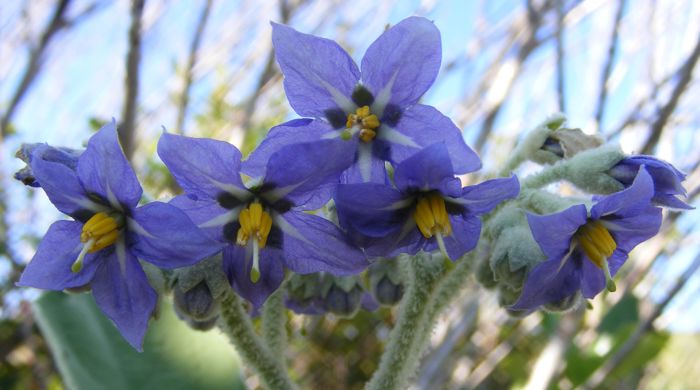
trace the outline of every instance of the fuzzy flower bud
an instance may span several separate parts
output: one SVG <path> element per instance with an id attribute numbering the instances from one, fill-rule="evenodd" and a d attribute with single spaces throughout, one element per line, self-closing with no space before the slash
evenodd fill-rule
<path id="1" fill-rule="evenodd" d="M 404 288 L 401 282 L 400 272 L 398 269 L 398 262 L 395 260 L 388 260 L 382 259 L 373 263 L 370 267 L 368 271 L 369 284 L 375 299 L 381 304 L 386 305 L 393 305 L 399 302 L 403 296 Z"/>
<path id="2" fill-rule="evenodd" d="M 181 287 L 176 284 L 173 289 L 173 297 L 174 305 L 178 313 L 184 317 L 192 319 L 196 321 L 206 321 L 218 316 L 219 310 L 219 306 L 212 296 L 211 292 L 205 282 L 201 282 L 189 290 L 183 291 Z"/>
<path id="3" fill-rule="evenodd" d="M 343 317 L 352 317 L 359 310 L 364 291 L 357 277 L 353 276 L 345 277 L 334 277 L 329 275 L 325 275 L 322 295 L 324 302 L 325 309 L 330 312 Z"/>

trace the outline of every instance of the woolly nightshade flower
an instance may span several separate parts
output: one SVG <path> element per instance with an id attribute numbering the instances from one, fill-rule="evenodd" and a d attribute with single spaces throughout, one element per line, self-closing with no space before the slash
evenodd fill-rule
<path id="1" fill-rule="evenodd" d="M 421 250 L 432 251 L 438 248 L 450 259 L 456 260 L 475 247 L 480 235 L 481 223 L 478 216 L 490 211 L 505 199 L 514 198 L 520 192 L 517 177 L 491 180 L 474 186 L 462 187 L 460 180 L 455 177 L 447 147 L 439 142 L 424 149 L 396 166 L 394 177 L 396 188 L 376 183 L 342 184 L 338 186 L 335 199 L 340 224 L 360 242 L 370 256 L 394 256 L 400 253 L 414 254 Z"/>
<path id="2" fill-rule="evenodd" d="M 651 176 L 654 186 L 654 193 L 652 200 L 656 205 L 682 209 L 691 209 L 693 208 L 678 198 L 678 195 L 686 197 L 686 192 L 681 183 L 685 180 L 686 175 L 669 163 L 651 156 L 641 155 L 633 155 L 625 158 L 608 171 L 608 174 L 627 188 L 631 185 L 641 166 L 645 166 L 646 170 Z"/>
<path id="3" fill-rule="evenodd" d="M 445 116 L 431 106 L 417 103 L 433 83 L 439 71 L 441 59 L 441 41 L 439 32 L 433 23 L 424 18 L 410 17 L 387 30 L 371 44 L 361 62 L 361 72 L 348 54 L 334 41 L 301 33 L 287 26 L 273 23 L 273 42 L 276 58 L 284 75 L 284 87 L 291 106 L 300 115 L 315 119 L 295 120 L 273 128 L 261 145 L 251 156 L 243 172 L 253 177 L 259 177 L 270 153 L 291 142 L 307 142 L 322 139 L 341 138 L 352 144 L 353 164 L 343 177 L 344 182 L 385 182 L 385 160 L 397 163 L 406 159 L 424 147 L 437 142 L 445 142 L 453 168 L 458 173 L 472 172 L 480 167 L 480 159 L 465 143 L 458 128 Z"/>
<path id="4" fill-rule="evenodd" d="M 280 284 L 284 276 L 284 266 L 300 274 L 323 271 L 338 275 L 348 275 L 360 272 L 368 265 L 362 253 L 348 243 L 341 231 L 331 222 L 321 217 L 300 211 L 302 207 L 310 202 L 327 203 L 331 192 L 321 190 L 351 163 L 351 156 L 341 151 L 348 146 L 339 140 L 294 144 L 281 149 L 269 157 L 263 179 L 248 186 L 244 185 L 240 176 L 241 154 L 234 146 L 222 141 L 185 137 L 164 133 L 157 146 L 159 155 L 186 193 L 175 198 L 171 203 L 182 209 L 211 237 L 226 245 L 223 252 L 225 270 L 235 289 L 258 309 Z"/>
<path id="5" fill-rule="evenodd" d="M 625 190 L 600 198 L 587 213 L 586 205 L 576 205 L 555 214 L 541 216 L 528 214 L 528 220 L 533 236 L 548 259 L 535 266 L 528 275 L 520 297 L 510 309 L 519 310 L 533 310 L 545 304 L 555 304 L 569 299 L 580 291 L 585 298 L 591 299 L 605 288 L 614 292 L 615 285 L 612 279 L 627 258 L 630 251 L 640 243 L 652 237 L 658 232 L 661 222 L 661 210 L 651 205 L 654 188 L 652 178 L 645 169 L 640 169 L 633 183 Z"/>
<path id="6" fill-rule="evenodd" d="M 115 324 L 125 339 L 135 348 L 140 350 L 149 319 L 156 305 L 157 294 L 149 284 L 138 259 L 144 260 L 162 268 L 171 268 L 188 266 L 220 250 L 220 245 L 203 234 L 180 209 L 164 203 L 155 202 L 136 208 L 142 194 L 142 189 L 118 142 L 115 124 L 111 123 L 99 130 L 90 140 L 85 151 L 81 154 L 74 169 L 60 161 L 32 158 L 30 164 L 33 173 L 50 200 L 60 211 L 73 217 L 74 221 L 58 221 L 52 224 L 40 244 L 36 253 L 19 280 L 18 285 L 53 290 L 90 286 L 97 305 Z"/>

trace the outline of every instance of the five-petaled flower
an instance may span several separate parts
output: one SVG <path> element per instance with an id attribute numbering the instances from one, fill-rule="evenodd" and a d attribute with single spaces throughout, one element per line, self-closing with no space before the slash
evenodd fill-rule
<path id="1" fill-rule="evenodd" d="M 504 200 L 516 197 L 519 192 L 519 184 L 516 177 L 490 180 L 474 186 L 462 187 L 460 179 L 455 177 L 447 147 L 440 142 L 422 150 L 397 165 L 394 176 L 395 188 L 377 183 L 342 184 L 338 186 L 335 198 L 339 221 L 361 244 L 370 256 L 394 256 L 400 253 L 414 254 L 421 250 L 432 251 L 438 248 L 450 259 L 456 260 L 475 247 L 480 235 L 481 222 L 478 216 L 488 212 Z"/>
<path id="2" fill-rule="evenodd" d="M 647 171 L 651 176 L 654 186 L 654 193 L 652 198 L 652 202 L 659 206 L 663 206 L 680 209 L 691 209 L 693 208 L 677 197 L 678 195 L 686 197 L 686 192 L 681 183 L 685 180 L 686 175 L 667 162 L 651 156 L 643 155 L 633 155 L 625 158 L 608 171 L 608 174 L 626 187 L 629 187 L 633 182 L 641 166 L 645 167 Z"/>
<path id="3" fill-rule="evenodd" d="M 410 17 L 390 28 L 371 44 L 361 62 L 361 71 L 347 53 L 334 41 L 301 33 L 287 26 L 273 23 L 272 39 L 276 57 L 284 76 L 284 87 L 291 106 L 300 115 L 315 119 L 295 120 L 273 128 L 258 150 L 254 151 L 244 172 L 253 177 L 259 176 L 270 153 L 291 142 L 304 142 L 335 138 L 347 140 L 347 149 L 342 152 L 352 154 L 355 163 L 344 173 L 343 182 L 384 182 L 386 174 L 384 161 L 399 163 L 425 147 L 440 141 L 446 145 L 452 165 L 456 173 L 461 174 L 480 169 L 480 159 L 465 143 L 460 131 L 452 121 L 433 107 L 417 103 L 437 77 L 441 61 L 441 42 L 440 33 L 433 23 L 424 18 Z"/>
<path id="4" fill-rule="evenodd" d="M 532 268 L 528 276 L 519 299 L 510 309 L 531 311 L 545 304 L 559 302 L 571 298 L 580 291 L 585 298 L 591 299 L 606 287 L 612 292 L 616 288 L 612 279 L 628 257 L 629 252 L 640 243 L 655 235 L 658 231 L 661 223 L 661 210 L 650 203 L 655 190 L 652 178 L 643 166 L 631 185 L 624 190 L 601 198 L 588 211 L 584 204 L 575 205 L 563 211 L 554 214 L 541 216 L 529 214 L 528 220 L 533 236 L 548 259 Z"/>
<path id="5" fill-rule="evenodd" d="M 350 163 L 352 157 L 338 151 L 345 147 L 342 141 L 334 140 L 312 143 L 298 143 L 280 149 L 270 156 L 262 179 L 246 186 L 241 179 L 241 154 L 233 145 L 215 140 L 180 136 L 164 133 L 158 144 L 158 153 L 185 192 L 170 202 L 186 212 L 195 223 L 211 237 L 226 245 L 223 250 L 224 268 L 236 291 L 258 308 L 282 282 L 285 266 L 296 273 L 305 274 L 323 271 L 338 275 L 346 275 L 360 273 L 368 265 L 364 255 L 349 243 L 347 239 L 333 223 L 319 216 L 301 211 L 310 204 L 323 204 L 329 200 L 330 192 L 321 190 L 326 184 L 335 180 Z"/>
<path id="6" fill-rule="evenodd" d="M 57 221 L 52 224 L 20 279 L 18 285 L 53 290 L 90 286 L 97 305 L 115 324 L 125 339 L 135 348 L 140 350 L 149 319 L 156 305 L 157 294 L 150 285 L 138 259 L 166 269 L 192 265 L 203 258 L 217 252 L 221 246 L 201 232 L 180 209 L 162 202 L 154 202 L 136 208 L 142 194 L 142 189 L 119 144 L 115 124 L 111 122 L 92 136 L 85 151 L 79 156 L 75 167 L 38 157 L 31 159 L 30 166 L 35 177 L 53 204 L 62 212 L 73 217 L 73 221 Z M 43 153 L 40 147 L 35 153 Z"/>

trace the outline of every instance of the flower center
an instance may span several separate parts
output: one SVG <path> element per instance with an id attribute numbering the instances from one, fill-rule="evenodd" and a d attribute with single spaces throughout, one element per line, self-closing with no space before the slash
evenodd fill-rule
<path id="1" fill-rule="evenodd" d="M 604 271 L 608 290 L 615 291 L 615 285 L 610 272 L 607 259 L 611 256 L 617 247 L 617 245 L 610 233 L 600 221 L 595 220 L 591 220 L 578 229 L 574 236 L 575 239 L 589 259 L 599 268 Z"/>
<path id="2" fill-rule="evenodd" d="M 422 197 L 418 200 L 413 217 L 419 229 L 425 238 L 430 238 L 437 234 L 441 234 L 445 236 L 451 235 L 452 229 L 448 216 L 443 198 L 438 193 L 432 193 L 427 196 Z"/>
<path id="3" fill-rule="evenodd" d="M 363 142 L 368 143 L 376 137 L 376 129 L 380 127 L 381 124 L 376 115 L 371 113 L 369 106 L 365 105 L 366 106 L 359 107 L 355 112 L 348 115 L 346 125 L 346 131 L 349 134 L 353 134 L 353 130 L 359 129 L 359 137 Z"/>
<path id="4" fill-rule="evenodd" d="M 253 250 L 253 264 L 251 272 L 251 281 L 255 283 L 259 280 L 260 276 L 259 265 L 259 250 L 265 247 L 272 225 L 272 220 L 271 215 L 264 211 L 260 203 L 254 202 L 240 212 L 239 219 L 240 227 L 237 233 L 236 243 L 245 247 L 252 238 Z"/>
<path id="5" fill-rule="evenodd" d="M 82 269 L 84 256 L 88 253 L 93 253 L 98 251 L 115 243 L 120 234 L 120 230 L 124 225 L 124 220 L 122 216 L 118 214 L 114 214 L 110 215 L 104 212 L 98 212 L 91 217 L 83 226 L 80 238 L 83 248 L 71 268 L 73 272 L 78 272 Z"/>

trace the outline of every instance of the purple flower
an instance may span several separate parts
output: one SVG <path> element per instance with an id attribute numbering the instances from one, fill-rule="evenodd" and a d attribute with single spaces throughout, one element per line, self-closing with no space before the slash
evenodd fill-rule
<path id="1" fill-rule="evenodd" d="M 533 236 L 548 259 L 535 266 L 528 276 L 519 299 L 511 308 L 515 310 L 533 310 L 545 304 L 561 302 L 570 298 L 580 291 L 585 298 L 591 299 L 606 287 L 611 291 L 615 290 L 613 277 L 626 260 L 630 251 L 640 243 L 655 235 L 658 231 L 661 223 L 661 210 L 651 205 L 654 188 L 652 178 L 645 169 L 640 169 L 634 181 L 626 190 L 600 198 L 587 213 L 586 205 L 576 205 L 555 214 L 541 216 L 529 214 L 528 219 Z"/>
<path id="2" fill-rule="evenodd" d="M 149 283 L 139 261 L 141 259 L 162 268 L 172 268 L 188 266 L 220 250 L 220 245 L 203 234 L 180 209 L 164 203 L 155 202 L 136 208 L 142 194 L 142 189 L 118 142 L 115 124 L 111 122 L 92 136 L 85 151 L 78 157 L 76 166 L 72 167 L 62 161 L 45 160 L 41 147 L 30 161 L 31 170 L 51 201 L 60 211 L 73 217 L 74 221 L 58 221 L 52 224 L 40 244 L 35 255 L 22 274 L 18 285 L 53 290 L 60 290 L 90 285 L 97 305 L 115 324 L 125 339 L 140 352 L 147 325 L 156 303 L 157 295 Z"/>
<path id="3" fill-rule="evenodd" d="M 651 156 L 641 155 L 636 155 L 625 158 L 609 170 L 608 174 L 628 188 L 633 182 L 641 166 L 645 166 L 646 170 L 651 176 L 654 186 L 654 193 L 651 201 L 657 205 L 680 209 L 692 209 L 692 207 L 678 198 L 677 194 L 686 197 L 686 192 L 681 183 L 686 178 L 685 174 L 681 172 L 669 163 Z"/>
<path id="4" fill-rule="evenodd" d="M 349 165 L 350 155 L 342 153 L 347 143 L 336 140 L 294 144 L 278 150 L 267 161 L 261 180 L 244 185 L 240 177 L 241 154 L 235 147 L 225 142 L 209 139 L 185 137 L 164 133 L 158 144 L 158 153 L 186 194 L 178 196 L 171 203 L 185 211 L 200 228 L 217 241 L 226 244 L 223 250 L 224 268 L 235 289 L 258 309 L 281 282 L 285 267 L 302 274 L 324 271 L 336 275 L 359 274 L 368 264 L 360 251 L 348 243 L 346 238 L 333 223 L 321 217 L 303 212 L 309 204 L 324 204 L 329 200 L 332 189 L 327 184 L 337 179 L 339 173 Z"/>
<path id="5" fill-rule="evenodd" d="M 451 259 L 456 260 L 476 246 L 482 225 L 478 216 L 488 212 L 505 199 L 514 198 L 520 192 L 517 177 L 491 180 L 477 185 L 462 188 L 460 180 L 455 177 L 447 147 L 441 143 L 429 146 L 396 166 L 394 178 L 396 188 L 377 183 L 339 184 L 335 198 L 340 224 L 358 240 L 370 256 L 394 256 L 400 253 L 414 254 L 421 250 L 432 251 L 438 248 Z"/>
<path id="6" fill-rule="evenodd" d="M 459 129 L 445 116 L 433 107 L 417 103 L 433 83 L 439 71 L 441 59 L 441 44 L 440 33 L 433 23 L 424 18 L 410 17 L 387 30 L 371 44 L 361 62 L 361 71 L 346 52 L 334 41 L 301 33 L 287 26 L 273 23 L 273 44 L 277 60 L 284 76 L 284 87 L 291 106 L 300 115 L 315 119 L 295 120 L 273 128 L 260 147 L 253 153 L 242 171 L 253 177 L 259 177 L 269 154 L 291 142 L 308 142 L 324 139 L 342 138 L 354 146 L 345 151 L 354 155 L 353 164 L 345 173 L 343 182 L 384 182 L 386 175 L 384 161 L 401 162 L 424 147 L 440 141 L 446 145 L 452 165 L 456 173 L 465 173 L 477 170 L 481 165 L 480 159 L 465 143 Z"/>

